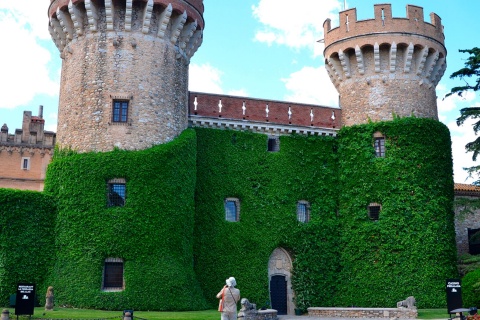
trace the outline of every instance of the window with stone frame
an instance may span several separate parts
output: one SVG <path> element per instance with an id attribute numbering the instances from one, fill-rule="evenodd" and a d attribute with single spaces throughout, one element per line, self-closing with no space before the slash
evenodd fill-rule
<path id="1" fill-rule="evenodd" d="M 125 205 L 126 195 L 126 186 L 125 179 L 121 178 L 115 178 L 117 179 L 112 179 L 107 182 L 107 188 L 108 188 L 107 192 L 108 207 L 122 207 Z"/>
<path id="2" fill-rule="evenodd" d="M 374 145 L 375 153 L 376 157 L 385 157 L 385 136 L 380 132 L 375 132 L 374 135 Z"/>
<path id="3" fill-rule="evenodd" d="M 470 229 L 469 227 L 468 232 L 468 240 L 469 250 L 469 254 L 473 255 L 477 255 L 480 254 L 480 229 Z"/>
<path id="4" fill-rule="evenodd" d="M 297 220 L 302 223 L 306 223 L 309 222 L 310 218 L 310 206 L 309 202 L 305 201 L 306 200 L 302 200 L 297 202 L 297 207 L 296 212 Z"/>
<path id="5" fill-rule="evenodd" d="M 239 199 L 235 198 L 227 198 L 224 200 L 225 214 L 225 220 L 231 222 L 235 222 L 239 221 L 240 206 L 240 202 Z"/>
<path id="6" fill-rule="evenodd" d="M 118 258 L 107 258 L 104 263 L 103 274 L 102 291 L 122 291 L 125 289 L 124 278 L 124 263 L 122 259 Z"/>
<path id="7" fill-rule="evenodd" d="M 28 157 L 22 157 L 21 164 L 21 169 L 24 170 L 30 170 L 30 158 Z"/>
<path id="8" fill-rule="evenodd" d="M 377 203 L 370 203 L 367 209 L 368 211 L 368 216 L 370 219 L 375 221 L 379 219 L 379 215 L 381 211 L 381 204 Z"/>
<path id="9" fill-rule="evenodd" d="M 112 122 L 115 123 L 127 123 L 128 119 L 129 107 L 129 102 L 128 100 L 124 100 L 114 99 L 112 103 L 113 104 L 112 108 Z"/>

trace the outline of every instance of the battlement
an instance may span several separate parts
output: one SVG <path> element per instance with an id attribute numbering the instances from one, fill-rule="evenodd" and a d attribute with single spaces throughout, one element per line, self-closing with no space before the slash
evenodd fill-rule
<path id="1" fill-rule="evenodd" d="M 45 148 L 43 147 L 52 148 L 55 144 L 55 138 L 56 136 L 54 132 L 46 131 L 44 129 L 45 120 L 43 118 L 43 106 L 39 106 L 39 116 L 32 116 L 32 111 L 24 111 L 22 125 L 22 129 L 16 129 L 14 134 L 9 134 L 9 127 L 4 123 L 0 130 L 0 151 L 3 150 L 11 151 L 16 150 L 23 150 L 22 147 L 33 148 Z"/>
<path id="2" fill-rule="evenodd" d="M 193 121 L 198 118 L 205 118 L 231 120 L 247 123 L 251 126 L 257 124 L 265 124 L 286 126 L 292 130 L 299 131 L 300 127 L 307 128 L 325 129 L 330 132 L 334 132 L 341 128 L 341 110 L 336 108 L 307 104 L 293 103 L 281 101 L 258 99 L 234 96 L 222 95 L 194 92 L 189 92 L 189 120 Z"/>
<path id="3" fill-rule="evenodd" d="M 391 120 L 393 115 L 425 117 L 438 119 L 435 88 L 446 70 L 446 49 L 444 45 L 444 35 L 440 17 L 431 13 L 431 23 L 423 21 L 423 8 L 411 5 L 407 5 L 407 18 L 392 18 L 391 4 L 379 4 L 374 6 L 375 18 L 358 22 L 355 8 L 340 12 L 340 26 L 331 30 L 331 22 L 328 18 L 324 23 L 325 35 L 325 66 L 333 84 L 339 92 L 343 118 L 342 125 L 351 125 L 365 123 L 369 121 L 384 121 Z"/>
<path id="4" fill-rule="evenodd" d="M 144 36 L 152 36 L 162 41 L 169 42 L 178 48 L 179 55 L 189 60 L 196 51 L 202 42 L 204 22 L 203 17 L 203 0 L 124 0 L 120 1 L 108 0 L 101 1 L 89 0 L 52 0 L 48 11 L 49 17 L 49 29 L 52 39 L 64 58 L 66 52 L 71 53 L 70 44 L 80 37 L 90 35 L 112 33 L 109 37 L 112 44 L 118 48 L 126 33 L 137 33 Z M 137 44 L 135 39 L 130 39 L 129 43 L 134 49 Z"/>
<path id="5" fill-rule="evenodd" d="M 339 41 L 368 34 L 373 34 L 377 37 L 384 33 L 390 34 L 396 32 L 404 34 L 416 35 L 420 35 L 438 43 L 444 45 L 444 35 L 440 17 L 434 13 L 430 13 L 430 23 L 424 20 L 424 13 L 422 7 L 411 5 L 406 5 L 406 18 L 396 18 L 392 17 L 391 4 L 376 4 L 374 7 L 374 18 L 372 19 L 357 21 L 357 15 L 356 8 L 346 10 L 339 13 L 339 27 L 331 29 L 331 20 L 327 19 L 324 23 L 325 51 L 327 51 L 329 46 Z"/>

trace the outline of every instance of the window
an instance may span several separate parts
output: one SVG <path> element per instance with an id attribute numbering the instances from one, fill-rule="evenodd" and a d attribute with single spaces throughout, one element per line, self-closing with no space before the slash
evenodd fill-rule
<path id="1" fill-rule="evenodd" d="M 296 210 L 297 220 L 300 222 L 305 223 L 309 221 L 310 219 L 310 206 L 308 202 L 303 200 L 297 202 L 297 212 Z"/>
<path id="2" fill-rule="evenodd" d="M 30 158 L 28 157 L 23 157 L 21 161 L 21 169 L 24 170 L 30 170 Z"/>
<path id="3" fill-rule="evenodd" d="M 368 215 L 371 220 L 375 220 L 375 221 L 379 219 L 379 215 L 381 210 L 381 205 L 377 203 L 371 203 L 368 207 Z"/>
<path id="4" fill-rule="evenodd" d="M 382 133 L 378 132 L 377 131 L 374 135 L 374 145 L 375 153 L 376 157 L 385 157 L 385 138 Z"/>
<path id="5" fill-rule="evenodd" d="M 126 194 L 126 190 L 125 179 L 113 179 L 109 181 L 108 182 L 108 205 L 109 207 L 120 206 L 124 206 L 125 202 Z"/>
<path id="6" fill-rule="evenodd" d="M 123 264 L 123 260 L 119 258 L 107 258 L 105 260 L 103 272 L 103 291 L 119 291 L 124 289 L 124 285 L 123 272 L 124 268 Z"/>
<path id="7" fill-rule="evenodd" d="M 267 147 L 267 151 L 272 152 L 278 152 L 279 150 L 279 138 L 277 137 L 269 137 L 268 140 Z"/>
<path id="8" fill-rule="evenodd" d="M 225 217 L 226 221 L 234 222 L 239 221 L 239 200 L 235 198 L 229 198 L 225 199 Z"/>
<path id="9" fill-rule="evenodd" d="M 112 122 L 117 122 L 126 123 L 128 118 L 128 113 L 129 101 L 127 100 L 113 100 L 113 107 Z"/>
<path id="10" fill-rule="evenodd" d="M 469 252 L 470 254 L 475 255 L 480 254 L 480 229 L 468 229 L 468 234 Z"/>

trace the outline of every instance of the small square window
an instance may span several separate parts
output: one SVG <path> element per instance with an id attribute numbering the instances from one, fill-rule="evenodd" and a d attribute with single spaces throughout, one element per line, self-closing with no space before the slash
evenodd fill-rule
<path id="1" fill-rule="evenodd" d="M 128 119 L 129 100 L 113 100 L 112 122 L 117 122 L 126 123 Z"/>
<path id="2" fill-rule="evenodd" d="M 225 217 L 226 221 L 235 222 L 239 221 L 239 200 L 235 198 L 229 198 L 225 199 Z"/>
<path id="3" fill-rule="evenodd" d="M 107 258 L 104 263 L 103 278 L 103 290 L 108 291 L 118 291 L 124 289 L 124 281 L 123 277 L 124 269 L 124 265 L 122 259 L 116 258 Z"/>
<path id="4" fill-rule="evenodd" d="M 113 179 L 108 182 L 108 206 L 110 207 L 119 206 L 123 206 L 125 205 L 126 193 L 126 189 L 125 180 L 123 179 Z"/>
<path id="5" fill-rule="evenodd" d="M 310 216 L 310 206 L 308 202 L 303 200 L 298 202 L 297 203 L 297 210 L 296 214 L 297 216 L 297 220 L 300 222 L 305 223 L 309 222 Z"/>
<path id="6" fill-rule="evenodd" d="M 279 150 L 279 138 L 277 137 L 269 137 L 268 140 L 267 147 L 267 151 L 272 152 L 278 152 Z"/>
<path id="7" fill-rule="evenodd" d="M 368 215 L 371 220 L 375 220 L 375 221 L 379 219 L 379 215 L 381 211 L 381 205 L 377 203 L 371 203 L 368 207 Z"/>
<path id="8" fill-rule="evenodd" d="M 21 161 L 21 169 L 24 170 L 30 170 L 30 158 L 28 157 L 23 157 Z"/>

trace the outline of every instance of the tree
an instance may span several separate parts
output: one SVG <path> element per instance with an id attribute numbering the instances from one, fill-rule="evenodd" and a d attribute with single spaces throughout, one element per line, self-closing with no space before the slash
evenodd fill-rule
<path id="1" fill-rule="evenodd" d="M 478 91 L 480 88 L 480 48 L 476 47 L 466 50 L 459 50 L 459 52 L 471 54 L 465 62 L 465 67 L 449 75 L 451 79 L 459 78 L 465 82 L 465 85 L 452 88 L 450 92 L 445 97 L 455 94 L 461 97 L 466 91 Z M 468 107 L 460 110 L 460 116 L 456 121 L 458 126 L 463 125 L 466 120 L 470 118 L 476 121 L 473 126 L 474 133 L 477 134 L 480 130 L 480 107 Z M 480 137 L 479 137 L 473 141 L 467 143 L 465 147 L 467 152 L 473 152 L 472 159 L 475 162 L 480 152 Z M 470 167 L 464 169 L 471 175 L 480 172 L 480 165 Z M 470 80 L 470 78 L 474 78 L 475 84 L 471 85 L 467 80 Z M 474 182 L 475 185 L 480 185 L 480 180 Z"/>

